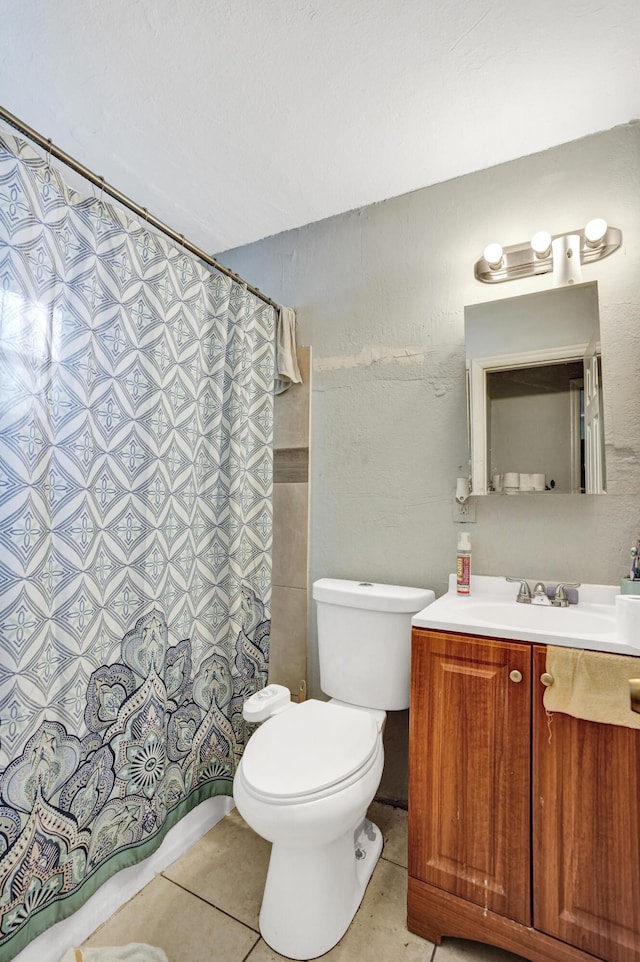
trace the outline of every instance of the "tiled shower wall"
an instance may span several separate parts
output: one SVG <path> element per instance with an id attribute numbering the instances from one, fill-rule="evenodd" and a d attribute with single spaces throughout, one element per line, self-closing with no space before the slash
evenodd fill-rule
<path id="1" fill-rule="evenodd" d="M 274 429 L 273 556 L 272 618 L 270 648 L 269 682 L 282 684 L 290 688 L 293 698 L 305 698 L 307 670 L 309 457 L 311 374 L 311 347 L 298 347 L 297 358 L 303 381 L 275 398 Z"/>

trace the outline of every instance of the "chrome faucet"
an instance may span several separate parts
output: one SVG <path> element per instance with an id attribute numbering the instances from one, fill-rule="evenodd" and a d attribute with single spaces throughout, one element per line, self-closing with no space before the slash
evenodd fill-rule
<path id="1" fill-rule="evenodd" d="M 523 579 L 510 577 L 506 577 L 506 581 L 514 583 L 520 583 L 520 588 L 516 600 L 519 603 L 531 604 L 532 599 L 530 587 L 527 581 Z"/>
<path id="2" fill-rule="evenodd" d="M 523 579 L 510 577 L 506 577 L 507 582 L 520 583 L 520 587 L 516 600 L 518 603 L 542 605 L 544 606 L 567 607 L 571 603 L 566 592 L 565 588 L 579 588 L 581 583 L 558 583 L 553 590 L 551 587 L 548 592 L 554 591 L 553 599 L 550 598 L 545 584 L 541 582 L 537 582 L 532 593 L 529 585 L 527 581 Z"/>
<path id="3" fill-rule="evenodd" d="M 543 582 L 539 582 L 535 585 L 531 603 L 535 605 L 540 605 L 549 606 L 552 604 L 551 600 L 548 596 L 546 587 Z"/>
<path id="4" fill-rule="evenodd" d="M 568 607 L 570 603 L 565 590 L 567 588 L 576 588 L 580 587 L 580 583 L 560 583 L 556 585 L 552 604 L 557 607 Z"/>

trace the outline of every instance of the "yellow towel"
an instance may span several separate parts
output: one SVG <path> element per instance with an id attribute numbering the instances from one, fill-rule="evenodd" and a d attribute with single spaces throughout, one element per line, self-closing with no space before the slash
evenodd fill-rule
<path id="1" fill-rule="evenodd" d="M 640 714 L 631 710 L 629 679 L 640 678 L 640 658 L 628 656 L 553 646 L 547 646 L 546 670 L 553 678 L 553 684 L 546 688 L 544 695 L 544 707 L 549 712 L 560 712 L 585 720 L 640 729 Z"/>

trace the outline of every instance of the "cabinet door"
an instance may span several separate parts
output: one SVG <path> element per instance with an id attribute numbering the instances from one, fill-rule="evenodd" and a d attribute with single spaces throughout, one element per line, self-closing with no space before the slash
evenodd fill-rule
<path id="1" fill-rule="evenodd" d="M 543 704 L 543 687 L 538 680 L 545 669 L 545 649 L 537 646 L 534 652 L 534 813 L 534 927 L 610 962 L 640 962 L 640 731 L 624 727 L 587 722 L 556 712 L 548 719 Z"/>
<path id="2" fill-rule="evenodd" d="M 409 874 L 514 920 L 530 924 L 530 726 L 531 646 L 413 629 L 410 731 L 409 836 Z"/>

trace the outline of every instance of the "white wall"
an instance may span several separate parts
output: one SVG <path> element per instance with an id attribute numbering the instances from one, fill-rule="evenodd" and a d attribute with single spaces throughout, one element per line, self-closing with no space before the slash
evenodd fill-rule
<path id="1" fill-rule="evenodd" d="M 640 447 L 640 124 L 636 123 L 275 236 L 219 257 L 272 297 L 297 309 L 300 342 L 313 346 L 310 574 L 433 587 L 442 594 L 455 559 L 457 529 L 451 518 L 455 477 L 467 472 L 464 360 L 464 305 L 547 289 L 551 284 L 550 275 L 498 285 L 482 285 L 473 278 L 473 264 L 489 241 L 498 240 L 505 246 L 527 240 L 537 228 L 556 233 L 577 229 L 593 216 L 602 216 L 623 232 L 623 246 L 609 258 L 583 269 L 583 281 L 598 280 L 608 442 L 616 447 L 616 470 L 608 472 L 609 489 L 627 494 L 477 499 L 477 522 L 471 527 L 474 573 L 614 583 L 625 573 L 630 545 L 640 529 L 639 469 Z M 310 665 L 311 691 L 318 690 L 312 606 Z"/>

